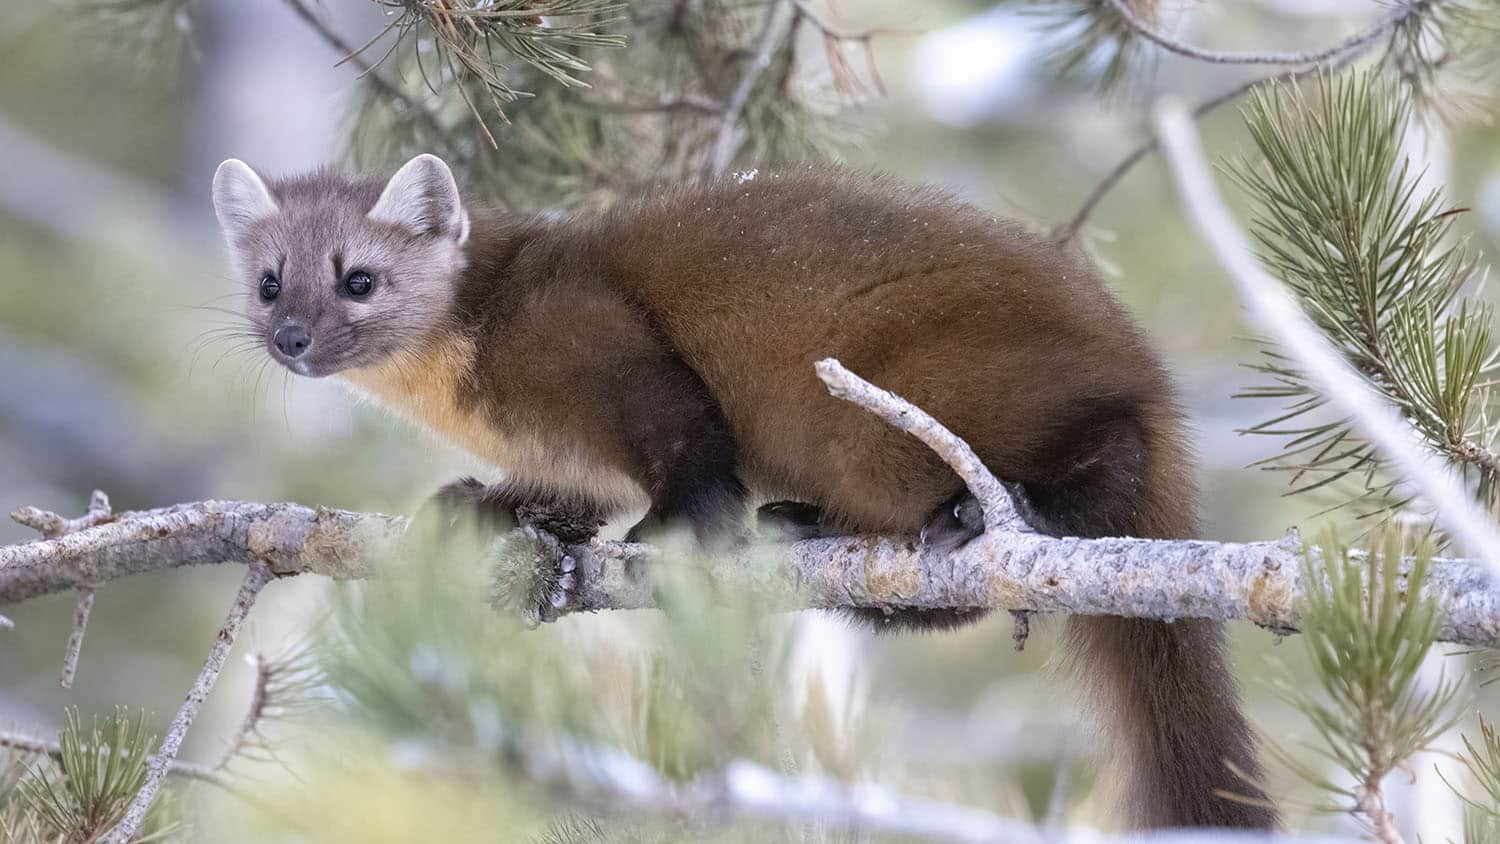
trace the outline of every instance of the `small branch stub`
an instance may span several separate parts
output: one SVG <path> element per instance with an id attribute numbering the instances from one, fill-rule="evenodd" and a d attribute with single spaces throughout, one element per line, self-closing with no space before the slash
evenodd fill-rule
<path id="1" fill-rule="evenodd" d="M 56 513 L 33 507 L 21 507 L 11 514 L 13 521 L 39 531 L 47 538 L 52 539 L 113 521 L 115 517 L 107 494 L 97 489 L 92 492 L 85 515 L 74 519 L 65 519 Z M 75 678 L 82 645 L 95 597 L 94 589 L 90 585 L 80 584 L 75 608 L 73 625 L 68 640 L 59 682 L 64 689 L 71 688 Z"/>
<path id="2" fill-rule="evenodd" d="M 86 586 L 78 590 L 77 602 L 75 608 L 73 627 L 68 639 L 60 681 L 60 685 L 66 689 L 71 688 L 75 678 L 82 645 L 95 597 L 95 590 Z"/>
<path id="3" fill-rule="evenodd" d="M 1030 612 L 1023 610 L 1010 610 L 1013 625 L 1012 638 L 1015 650 L 1019 652 L 1023 651 L 1030 634 Z"/>
<path id="4" fill-rule="evenodd" d="M 11 517 L 15 522 L 38 531 L 48 538 L 56 538 L 80 530 L 109 522 L 114 518 L 108 496 L 102 490 L 95 490 L 91 496 L 87 511 L 82 517 L 67 519 L 54 512 L 30 506 L 21 507 L 11 513 Z"/>

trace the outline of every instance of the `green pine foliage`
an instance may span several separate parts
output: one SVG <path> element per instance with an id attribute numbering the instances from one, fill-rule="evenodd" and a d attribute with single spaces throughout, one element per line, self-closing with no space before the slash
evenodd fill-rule
<path id="1" fill-rule="evenodd" d="M 1302 611 L 1301 641 L 1313 667 L 1314 687 L 1280 680 L 1276 685 L 1283 698 L 1304 716 L 1313 729 L 1313 737 L 1298 744 L 1307 754 L 1295 753 L 1290 745 L 1268 742 L 1270 753 L 1302 781 L 1322 793 L 1315 801 L 1289 795 L 1282 803 L 1314 811 L 1352 814 L 1375 827 L 1385 810 L 1381 795 L 1382 781 L 1392 772 L 1409 766 L 1410 760 L 1452 725 L 1459 685 L 1447 678 L 1426 686 L 1419 676 L 1439 634 L 1440 609 L 1432 601 L 1419 598 L 1431 557 L 1430 544 L 1409 542 L 1394 528 L 1371 541 L 1372 554 L 1350 550 L 1331 533 L 1304 557 L 1303 582 L 1308 585 Z"/>
<path id="2" fill-rule="evenodd" d="M 146 779 L 149 760 L 157 738 L 147 730 L 144 712 L 133 718 L 122 708 L 101 723 L 97 716 L 87 727 L 76 709 L 69 709 L 64 727 L 59 731 L 57 759 L 44 757 L 15 765 L 9 774 L 0 777 L 0 841 L 33 844 L 83 844 L 100 840 L 121 821 L 130 802 Z M 132 839 L 135 843 L 168 839 L 176 829 L 170 800 L 155 805 L 141 833 Z"/>
<path id="3" fill-rule="evenodd" d="M 1285 283 L 1314 322 L 1356 370 L 1399 408 L 1430 449 L 1470 475 L 1484 504 L 1495 507 L 1500 461 L 1493 449 L 1498 430 L 1491 416 L 1497 350 L 1491 338 L 1492 315 L 1489 306 L 1460 296 L 1464 286 L 1479 274 L 1476 257 L 1456 228 L 1459 215 L 1438 189 L 1427 189 L 1400 149 L 1402 134 L 1412 114 L 1410 98 L 1369 72 L 1323 79 L 1314 97 L 1295 87 L 1275 87 L 1254 93 L 1244 116 L 1258 156 L 1235 159 L 1224 168 L 1252 200 L 1251 231 L 1266 269 Z M 1372 512 L 1387 513 L 1406 504 L 1406 496 L 1385 471 L 1381 456 L 1358 436 L 1348 420 L 1328 411 L 1328 398 L 1320 393 L 1298 363 L 1267 342 L 1260 360 L 1251 367 L 1271 380 L 1243 395 L 1286 402 L 1284 411 L 1248 432 L 1285 438 L 1284 451 L 1263 464 L 1291 474 L 1294 492 L 1307 492 L 1352 477 L 1360 482 L 1351 497 Z"/>
<path id="4" fill-rule="evenodd" d="M 1460 796 L 1467 809 L 1465 820 L 1465 842 L 1479 843 L 1500 840 L 1500 737 L 1493 725 L 1480 716 L 1478 720 L 1479 738 L 1478 743 L 1468 735 L 1463 737 L 1464 752 L 1458 755 L 1458 761 L 1463 770 L 1463 779 L 1455 783 L 1439 771 L 1452 790 Z"/>
<path id="5" fill-rule="evenodd" d="M 1412 99 L 1424 113 L 1449 118 L 1483 115 L 1477 107 L 1494 99 L 1493 75 L 1500 66 L 1500 3 L 1495 0 L 1446 0 L 1442 2 L 1412 3 L 1418 13 L 1405 18 L 1392 29 L 1378 63 L 1389 77 L 1405 87 Z"/>
<path id="6" fill-rule="evenodd" d="M 531 629 L 514 614 L 494 611 L 495 577 L 514 585 L 517 568 L 535 567 L 535 560 L 496 559 L 493 554 L 526 554 L 518 542 L 488 544 L 452 539 L 432 544 L 423 541 L 379 564 L 381 578 L 336 586 L 333 607 L 316 645 L 329 695 L 337 704 L 324 713 L 330 720 L 319 732 L 337 739 L 303 745 L 314 761 L 360 746 L 376 766 L 399 760 L 393 777 L 418 776 L 472 796 L 506 788 L 538 841 L 802 841 L 781 825 L 708 823 L 703 817 L 653 820 L 590 813 L 575 801 L 592 792 L 588 771 L 613 764 L 600 759 L 557 769 L 529 754 L 539 747 L 567 755 L 597 749 L 641 762 L 666 780 L 682 784 L 716 774 L 732 761 L 749 760 L 778 770 L 789 764 L 824 774 L 853 775 L 861 765 L 860 721 L 850 712 L 833 712 L 822 690 L 809 694 L 800 712 L 785 704 L 788 622 L 752 600 L 728 606 L 705 590 L 687 551 L 672 552 L 656 567 L 665 574 L 654 584 L 664 613 L 621 614 L 609 639 L 578 640 L 587 633 L 568 623 Z M 368 788 L 392 787 L 381 777 L 372 777 Z"/>
<path id="7" fill-rule="evenodd" d="M 751 58 L 767 6 L 714 0 L 691 3 L 645 0 L 628 4 L 571 3 L 592 10 L 560 34 L 519 43 L 487 41 L 482 56 L 446 37 L 395 39 L 377 71 L 390 80 L 417 80 L 400 86 L 405 97 L 394 100 L 385 86 L 367 85 L 349 137 L 351 158 L 359 168 L 388 168 L 423 150 L 440 150 L 469 189 L 496 202 L 527 210 L 608 206 L 620 196 L 649 185 L 698 177 L 712 172 L 709 152 L 726 119 L 725 109 L 743 75 L 753 74 L 754 85 L 735 126 L 739 163 L 784 163 L 826 156 L 849 138 L 836 116 L 853 98 L 832 93 L 829 80 L 807 74 L 799 37 L 805 20 L 800 13 L 778 18 L 770 65 L 757 70 Z M 539 44 L 563 51 L 571 63 L 536 61 Z M 541 32 L 562 32 L 549 23 Z M 837 42 L 823 48 L 838 54 Z"/>
<path id="8" fill-rule="evenodd" d="M 1102 91 L 1114 91 L 1128 80 L 1143 75 L 1142 65 L 1155 55 L 1108 0 L 1026 0 L 1022 9 L 1043 19 L 1059 46 L 1049 59 L 1054 72 L 1063 77 L 1093 78 Z M 1158 17 L 1156 0 L 1126 0 L 1137 17 L 1155 23 Z"/>

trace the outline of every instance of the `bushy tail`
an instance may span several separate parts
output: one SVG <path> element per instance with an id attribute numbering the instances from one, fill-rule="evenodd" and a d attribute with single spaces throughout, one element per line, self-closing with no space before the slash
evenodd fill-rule
<path id="1" fill-rule="evenodd" d="M 1129 826 L 1149 828 L 1200 826 L 1271 828 L 1277 824 L 1276 810 L 1250 801 L 1264 801 L 1251 731 L 1241 713 L 1232 677 L 1225 663 L 1222 625 L 1204 620 L 1163 621 L 1109 617 L 1073 617 L 1067 631 L 1076 668 L 1115 739 L 1121 763 L 1107 768 L 1124 776 Z"/>
<path id="2" fill-rule="evenodd" d="M 1068 626 L 1070 660 L 1091 694 L 1092 703 L 1114 739 L 1118 763 L 1108 768 L 1124 779 L 1127 821 L 1135 829 L 1199 826 L 1270 828 L 1277 823 L 1276 811 L 1264 805 L 1252 733 L 1241 712 L 1234 683 L 1225 660 L 1222 625 L 1204 620 L 1164 621 L 1113 617 L 1074 617 Z M 1076 470 L 1031 484 L 1017 500 L 1032 527 L 1055 536 L 1181 538 L 1196 534 L 1190 460 L 1164 378 L 1148 402 L 1127 397 L 1084 403 L 1054 431 L 1045 451 Z"/>

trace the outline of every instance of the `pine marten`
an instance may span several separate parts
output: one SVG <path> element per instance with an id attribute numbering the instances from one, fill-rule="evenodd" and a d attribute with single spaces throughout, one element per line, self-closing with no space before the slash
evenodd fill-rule
<path id="1" fill-rule="evenodd" d="M 635 509 L 647 511 L 634 536 L 661 525 L 688 524 L 705 542 L 732 532 L 746 519 L 749 496 L 775 500 L 761 514 L 794 530 L 922 535 L 932 542 L 961 543 L 979 531 L 958 476 L 920 442 L 858 407 L 831 397 L 814 373 L 813 361 L 829 357 L 929 412 L 967 442 L 1015 494 L 1031 527 L 1051 535 L 1192 538 L 1196 532 L 1193 458 L 1164 365 L 1085 259 L 1063 245 L 931 190 L 823 166 L 659 188 L 590 216 L 528 216 L 463 202 L 447 164 L 422 154 L 388 180 L 348 179 L 326 171 L 266 182 L 240 160 L 224 161 L 214 178 L 214 204 L 237 272 L 248 285 L 248 317 L 272 357 L 300 376 L 334 376 L 505 471 L 500 484 L 458 481 L 441 496 L 504 512 L 535 503 L 566 506 L 600 520 Z M 1127 756 L 1130 823 L 1139 827 L 1273 827 L 1273 810 L 1218 795 L 1219 791 L 1264 801 L 1254 781 L 1260 769 L 1225 661 L 1221 628 L 1207 621 L 1078 617 L 1069 622 L 1069 644 Z M 915 611 L 864 615 L 878 628 L 947 627 L 976 620 L 978 613 Z"/>

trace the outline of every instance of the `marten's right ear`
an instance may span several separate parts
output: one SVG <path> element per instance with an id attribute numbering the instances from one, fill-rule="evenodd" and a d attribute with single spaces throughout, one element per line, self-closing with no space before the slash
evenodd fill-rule
<path id="1" fill-rule="evenodd" d="M 411 159 L 392 176 L 368 215 L 371 219 L 403 227 L 418 233 L 449 236 L 461 244 L 469 234 L 469 222 L 451 171 L 445 162 L 432 154 L 421 154 Z"/>
<path id="2" fill-rule="evenodd" d="M 232 243 L 239 242 L 246 229 L 254 221 L 278 212 L 278 205 L 263 181 L 248 165 L 237 159 L 227 159 L 218 167 L 213 179 L 213 199 L 215 211 L 226 239 Z"/>

